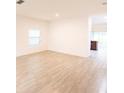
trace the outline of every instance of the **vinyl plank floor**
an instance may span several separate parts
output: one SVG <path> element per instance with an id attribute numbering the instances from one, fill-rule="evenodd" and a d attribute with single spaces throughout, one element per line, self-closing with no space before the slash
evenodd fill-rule
<path id="1" fill-rule="evenodd" d="M 16 62 L 17 68 L 16 76 L 17 80 L 17 93 L 106 93 L 106 62 L 100 62 L 96 60 L 94 60 L 90 58 L 86 58 L 75 56 L 49 51 L 43 51 L 45 52 L 34 53 L 36 54 L 27 55 L 19 57 L 17 57 L 17 64 Z"/>

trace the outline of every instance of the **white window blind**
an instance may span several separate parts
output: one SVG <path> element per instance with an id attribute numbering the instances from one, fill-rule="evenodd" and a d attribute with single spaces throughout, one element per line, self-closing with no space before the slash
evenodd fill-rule
<path id="1" fill-rule="evenodd" d="M 31 29 L 33 30 L 29 30 L 29 35 L 28 33 L 29 41 L 29 45 L 32 46 L 36 46 L 40 44 L 40 30 L 36 29 Z"/>

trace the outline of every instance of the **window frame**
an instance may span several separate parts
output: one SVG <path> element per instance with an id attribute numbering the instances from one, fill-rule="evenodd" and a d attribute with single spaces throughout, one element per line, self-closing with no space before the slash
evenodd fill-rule
<path id="1" fill-rule="evenodd" d="M 41 35 L 41 31 L 38 29 L 32 29 L 28 31 L 28 45 L 31 47 L 35 47 L 39 45 L 40 45 Z M 35 36 L 36 34 L 34 36 L 32 35 L 31 37 L 31 33 L 35 33 L 35 32 L 35 31 L 39 31 L 37 32 L 36 33 L 40 34 L 37 36 Z M 36 38 L 38 40 L 38 43 L 32 43 L 31 42 L 31 38 L 32 40 L 32 42 L 33 42 L 34 39 L 34 42 Z"/>

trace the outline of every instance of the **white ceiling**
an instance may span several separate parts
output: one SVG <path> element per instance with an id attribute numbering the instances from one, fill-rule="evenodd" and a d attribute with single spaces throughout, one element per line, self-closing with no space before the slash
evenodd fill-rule
<path id="1" fill-rule="evenodd" d="M 104 6 L 103 7 L 102 2 L 106 0 L 24 0 L 26 2 L 21 5 L 17 5 L 17 15 L 21 15 L 34 18 L 45 20 L 48 20 L 49 21 L 58 19 L 74 17 L 80 17 L 84 15 L 88 15 L 101 14 L 105 14 L 106 12 L 106 5 Z M 58 14 L 56 14 L 57 12 Z M 57 17 L 55 16 L 57 15 Z"/>

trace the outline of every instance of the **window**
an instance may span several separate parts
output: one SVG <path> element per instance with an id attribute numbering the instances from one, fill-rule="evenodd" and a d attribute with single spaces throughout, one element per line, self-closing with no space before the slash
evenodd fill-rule
<path id="1" fill-rule="evenodd" d="M 104 48 L 108 47 L 106 46 L 107 44 L 107 32 L 92 32 L 91 35 L 91 40 L 98 41 L 98 46 L 102 48 L 103 47 Z"/>
<path id="2" fill-rule="evenodd" d="M 33 30 L 29 30 L 28 36 L 29 34 L 28 38 L 29 36 L 29 45 L 32 46 L 36 46 L 40 44 L 40 30 L 34 29 Z"/>

